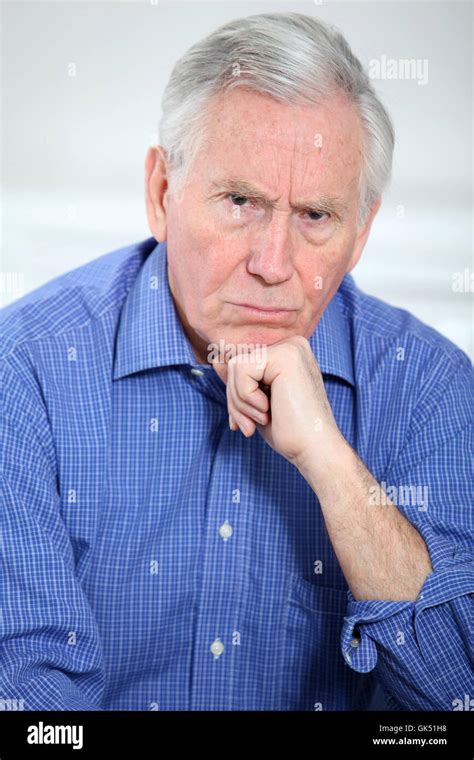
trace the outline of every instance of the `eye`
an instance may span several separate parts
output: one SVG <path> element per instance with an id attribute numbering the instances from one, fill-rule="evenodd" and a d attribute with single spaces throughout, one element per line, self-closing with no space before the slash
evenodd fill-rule
<path id="1" fill-rule="evenodd" d="M 329 215 L 325 212 L 320 212 L 309 210 L 311 211 L 304 212 L 308 214 L 310 221 L 318 222 L 322 220 L 323 216 L 329 218 Z"/>
<path id="2" fill-rule="evenodd" d="M 239 195 L 235 194 L 228 194 L 228 196 L 233 204 L 234 205 L 239 206 L 243 206 L 249 199 L 244 196 Z"/>

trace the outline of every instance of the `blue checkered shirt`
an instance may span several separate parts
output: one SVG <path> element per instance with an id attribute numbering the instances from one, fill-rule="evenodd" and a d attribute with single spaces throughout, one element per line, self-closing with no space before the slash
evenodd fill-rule
<path id="1" fill-rule="evenodd" d="M 356 600 L 351 593 L 328 536 L 317 497 L 298 470 L 268 446 L 257 432 L 250 439 L 229 429 L 225 385 L 211 366 L 198 364 L 180 321 L 168 285 L 166 244 L 151 238 L 106 254 L 47 283 L 3 309 L 1 345 L 4 409 L 3 416 L 2 596 L 0 701 L 29 710 L 325 710 L 454 710 L 474 697 L 472 630 L 474 584 L 472 498 L 471 490 L 473 369 L 465 353 L 414 316 L 366 294 L 346 275 L 310 339 L 337 424 L 362 461 L 427 543 L 433 568 L 415 601 Z"/>

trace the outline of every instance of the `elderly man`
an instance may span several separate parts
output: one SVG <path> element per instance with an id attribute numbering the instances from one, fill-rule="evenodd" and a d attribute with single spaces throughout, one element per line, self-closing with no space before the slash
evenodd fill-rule
<path id="1" fill-rule="evenodd" d="M 314 18 L 293 13 L 250 16 L 227 24 L 191 48 L 176 64 L 164 95 L 159 145 L 149 148 L 145 164 L 146 206 L 152 238 L 110 253 L 51 282 L 4 309 L 2 360 L 6 391 L 4 488 L 5 553 L 2 698 L 23 699 L 25 710 L 367 710 L 382 696 L 391 709 L 453 710 L 474 692 L 469 624 L 474 586 L 470 477 L 473 371 L 466 354 L 408 313 L 362 293 L 349 273 L 359 260 L 390 174 L 393 140 L 391 121 L 342 35 Z"/>

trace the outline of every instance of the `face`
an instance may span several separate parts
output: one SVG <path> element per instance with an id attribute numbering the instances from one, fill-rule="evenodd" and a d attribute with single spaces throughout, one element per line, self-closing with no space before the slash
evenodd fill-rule
<path id="1" fill-rule="evenodd" d="M 150 147 L 145 161 L 145 189 L 150 230 L 158 241 L 167 241 L 169 283 L 178 312 L 199 361 L 206 363 L 211 344 L 242 345 L 270 345 L 299 334 L 309 338 L 346 272 L 357 264 L 380 202 L 375 203 L 362 229 L 357 229 L 358 191 L 362 144 L 361 126 L 355 108 L 340 94 L 319 106 L 290 106 L 240 87 L 213 100 L 204 141 L 194 160 L 179 198 L 170 191 L 164 151 Z"/>

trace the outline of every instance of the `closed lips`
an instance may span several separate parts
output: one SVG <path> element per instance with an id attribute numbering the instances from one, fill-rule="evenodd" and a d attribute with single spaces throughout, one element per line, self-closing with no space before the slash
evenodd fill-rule
<path id="1" fill-rule="evenodd" d="M 238 305 L 256 309 L 263 311 L 292 311 L 292 309 L 288 309 L 281 307 L 265 307 L 257 306 L 249 304 L 236 304 Z"/>

